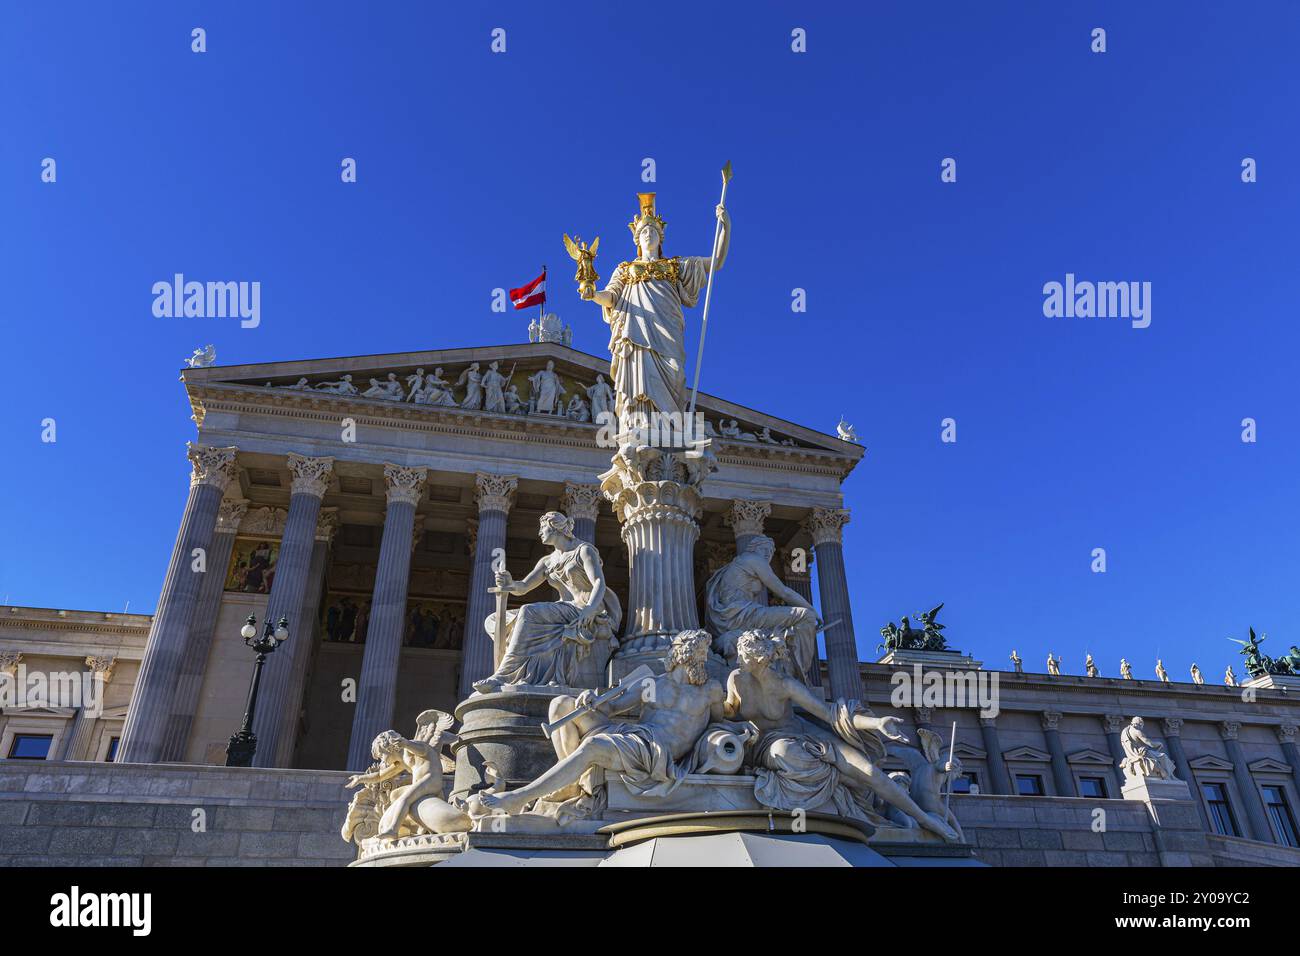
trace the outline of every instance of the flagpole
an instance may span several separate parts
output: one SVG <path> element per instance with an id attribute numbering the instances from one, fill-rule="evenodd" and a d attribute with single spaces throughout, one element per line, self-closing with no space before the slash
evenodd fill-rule
<path id="1" fill-rule="evenodd" d="M 707 325 L 708 314 L 716 262 L 717 249 L 721 234 L 722 220 L 718 217 L 715 227 L 715 235 L 710 254 L 709 272 L 706 287 L 706 293 L 702 316 L 701 334 L 697 354 L 697 359 L 691 398 L 683 427 L 688 430 L 695 411 Z M 725 196 L 728 184 L 732 176 L 731 164 L 728 160 L 722 170 L 722 191 L 719 205 L 725 206 Z"/>
<path id="2" fill-rule="evenodd" d="M 539 317 L 538 321 L 539 327 L 539 338 L 541 330 L 542 322 L 544 318 L 545 290 L 544 288 L 542 302 L 539 303 Z M 543 266 L 543 285 L 545 286 L 547 280 L 546 276 L 547 270 L 545 263 Z"/>

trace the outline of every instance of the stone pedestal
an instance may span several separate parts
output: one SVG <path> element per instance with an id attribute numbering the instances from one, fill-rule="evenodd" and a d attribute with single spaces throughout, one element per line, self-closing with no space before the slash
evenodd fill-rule
<path id="1" fill-rule="evenodd" d="M 1265 689 L 1271 689 L 1289 691 L 1300 691 L 1300 677 L 1291 675 L 1281 675 L 1265 674 L 1256 677 L 1252 677 L 1242 682 L 1242 687 Z"/>
<path id="2" fill-rule="evenodd" d="M 920 664 L 924 670 L 982 670 L 982 663 L 961 652 L 955 651 L 933 651 L 909 649 L 897 649 L 886 652 L 876 663 L 890 665 L 897 667 L 910 668 L 916 664 Z"/>
<path id="3" fill-rule="evenodd" d="M 1175 800 L 1190 801 L 1192 797 L 1188 784 L 1184 781 L 1176 779 L 1165 779 L 1138 776 L 1126 778 L 1122 791 L 1123 798 L 1129 800 L 1141 800 L 1147 802 L 1154 800 Z"/>
<path id="4" fill-rule="evenodd" d="M 540 727 L 547 720 L 550 701 L 560 694 L 577 695 L 581 691 L 570 688 L 545 688 L 535 687 L 488 694 L 476 694 L 459 703 L 454 713 L 460 725 L 458 741 L 452 745 L 457 767 L 448 797 L 465 796 L 489 785 L 484 770 L 484 762 L 490 762 L 507 781 L 509 789 L 515 789 L 533 780 L 554 765 L 556 758 L 552 744 Z"/>
<path id="5" fill-rule="evenodd" d="M 684 467 L 670 453 L 664 453 L 641 473 L 617 467 L 602 477 L 602 489 L 622 525 L 622 537 L 628 552 L 629 598 L 621 644 L 614 656 L 615 680 L 643 663 L 659 669 L 670 642 L 679 631 L 699 628 L 694 581 L 694 547 L 699 534 L 698 518 L 702 509 L 702 497 L 697 488 L 685 481 Z"/>

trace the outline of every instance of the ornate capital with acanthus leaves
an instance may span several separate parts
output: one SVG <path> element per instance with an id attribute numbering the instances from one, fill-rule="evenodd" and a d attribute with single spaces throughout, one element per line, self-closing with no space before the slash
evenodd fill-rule
<path id="1" fill-rule="evenodd" d="M 1174 717 L 1169 717 L 1162 720 L 1164 732 L 1167 737 L 1171 737 L 1180 736 L 1182 727 L 1184 722 L 1184 718 Z"/>
<path id="2" fill-rule="evenodd" d="M 1059 723 L 1063 716 L 1062 712 L 1050 711 L 1041 712 L 1040 719 L 1042 727 L 1045 731 L 1055 731 L 1059 730 Z"/>
<path id="3" fill-rule="evenodd" d="M 1117 734 L 1121 732 L 1127 723 L 1124 717 L 1118 714 L 1107 714 L 1101 718 L 1106 734 Z"/>
<path id="4" fill-rule="evenodd" d="M 764 531 L 764 521 L 770 516 L 772 507 L 771 502 L 740 499 L 734 499 L 730 514 L 730 521 L 733 532 L 737 538 L 747 535 L 761 535 Z"/>
<path id="5" fill-rule="evenodd" d="M 1278 738 L 1280 743 L 1285 744 L 1289 743 L 1295 744 L 1297 735 L 1297 725 L 1294 723 L 1284 723 L 1276 728 Z"/>
<path id="6" fill-rule="evenodd" d="M 491 510 L 509 512 L 518 483 L 518 478 L 514 476 L 507 476 L 478 472 L 476 476 L 476 501 L 480 512 Z"/>
<path id="7" fill-rule="evenodd" d="M 315 537 L 316 540 L 331 544 L 337 532 L 340 525 L 339 513 L 337 508 L 323 508 L 318 515 Z"/>
<path id="8" fill-rule="evenodd" d="M 113 675 L 116 663 L 116 657 L 105 657 L 89 656 L 85 658 L 85 663 L 93 679 L 97 679 L 106 683 L 110 681 Z"/>
<path id="9" fill-rule="evenodd" d="M 850 513 L 848 509 L 831 509 L 815 507 L 805 523 L 808 533 L 812 536 L 815 547 L 827 543 L 842 543 L 842 535 L 843 527 L 850 522 Z"/>
<path id="10" fill-rule="evenodd" d="M 1221 734 L 1224 740 L 1237 740 L 1241 726 L 1240 722 L 1230 720 L 1221 722 Z"/>
<path id="11" fill-rule="evenodd" d="M 311 458 L 291 452 L 287 456 L 287 464 L 292 477 L 291 486 L 291 494 L 306 493 L 321 499 L 327 491 L 335 458 L 329 457 Z"/>
<path id="12" fill-rule="evenodd" d="M 220 448 L 192 443 L 187 443 L 187 456 L 192 464 L 191 485 L 210 485 L 223 492 L 237 477 L 237 470 L 236 460 L 237 448 L 233 446 Z"/>
<path id="13" fill-rule="evenodd" d="M 220 504 L 217 518 L 216 533 L 233 534 L 237 533 L 249 507 L 249 500 L 242 499 L 223 499 Z"/>
<path id="14" fill-rule="evenodd" d="M 566 481 L 564 494 L 561 500 L 561 508 L 567 516 L 575 520 L 582 519 L 597 520 L 599 507 L 602 496 L 600 486 L 596 484 L 582 484 Z"/>
<path id="15" fill-rule="evenodd" d="M 401 502 L 417 505 L 421 497 L 427 476 L 427 468 L 418 466 L 411 467 L 385 463 L 384 470 L 388 503 Z"/>
<path id="16" fill-rule="evenodd" d="M 14 651 L 0 651 L 0 674 L 6 674 L 12 677 L 16 674 L 19 665 L 23 658 L 22 652 Z"/>

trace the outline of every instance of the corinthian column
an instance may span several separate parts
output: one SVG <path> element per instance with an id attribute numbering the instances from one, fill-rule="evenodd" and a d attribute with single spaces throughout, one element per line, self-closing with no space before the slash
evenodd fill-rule
<path id="1" fill-rule="evenodd" d="M 192 465 L 190 490 L 145 649 L 116 758 L 122 763 L 151 763 L 159 759 L 201 584 L 207 571 L 225 573 L 207 566 L 219 507 L 228 485 L 237 477 L 236 447 L 217 448 L 189 443 L 187 453 Z"/>
<path id="2" fill-rule="evenodd" d="M 863 693 L 858 663 L 842 544 L 842 528 L 851 520 L 848 509 L 814 508 L 806 524 L 814 543 L 823 621 L 833 624 L 824 631 L 831 698 L 861 699 Z"/>
<path id="3" fill-rule="evenodd" d="M 752 540 L 764 533 L 764 525 L 766 518 L 770 516 L 772 505 L 767 501 L 736 499 L 732 503 L 730 518 L 731 526 L 735 537 L 737 554 L 743 554 Z"/>
<path id="4" fill-rule="evenodd" d="M 1242 799 L 1251 838 L 1263 842 L 1274 842 L 1271 829 L 1259 790 L 1251 776 L 1246 755 L 1238 739 L 1241 723 L 1234 721 L 1223 721 L 1220 725 L 1220 732 L 1229 758 L 1233 765 L 1233 776 Z"/>
<path id="5" fill-rule="evenodd" d="M 248 500 L 242 499 L 222 499 L 209 555 L 210 573 L 204 575 L 180 668 L 180 674 L 173 699 L 159 759 L 165 762 L 177 762 L 183 760 L 198 701 L 232 553 L 239 526 L 248 508 Z"/>
<path id="6" fill-rule="evenodd" d="M 290 646 L 279 653 L 269 655 L 263 667 L 259 697 L 253 729 L 258 742 L 253 765 L 260 767 L 277 766 L 279 753 L 283 746 L 290 688 L 297 682 L 296 666 L 306 666 L 307 655 L 298 653 L 298 646 L 310 643 L 310 628 L 303 616 L 303 606 L 310 576 L 317 525 L 323 497 L 328 489 L 334 461 L 332 457 L 311 458 L 289 452 L 286 463 L 291 474 L 291 495 L 265 618 L 274 624 L 284 617 L 289 621 Z"/>
<path id="7" fill-rule="evenodd" d="M 1078 795 L 1063 747 L 1059 730 L 1059 723 L 1063 715 L 1055 711 L 1045 711 L 1039 715 L 1050 757 L 1050 764 L 1058 796 L 1074 797 Z"/>
<path id="8" fill-rule="evenodd" d="M 348 757 L 348 769 L 361 772 L 371 763 L 370 748 L 374 737 L 392 726 L 397 674 L 400 655 L 411 560 L 416 507 L 422 493 L 427 474 L 427 468 L 384 464 L 387 493 L 387 508 L 360 676 Z"/>
<path id="9" fill-rule="evenodd" d="M 94 720 L 103 711 L 103 697 L 107 683 L 111 680 L 117 659 L 110 657 L 98 657 L 90 656 L 85 658 L 87 669 L 83 678 L 83 701 L 74 714 L 71 728 L 62 745 L 59 760 L 87 760 L 85 749 Z M 93 687 L 89 697 L 85 685 Z"/>
<path id="10" fill-rule="evenodd" d="M 595 544 L 595 529 L 601 497 L 600 485 L 594 484 L 580 484 L 566 481 L 564 494 L 561 500 L 561 510 L 574 521 L 576 537 L 589 543 Z"/>
<path id="11" fill-rule="evenodd" d="M 1166 745 L 1180 777 L 1187 783 L 1193 799 L 1197 806 L 1202 823 L 1207 832 L 1214 832 L 1203 802 L 1200 798 L 1194 774 L 1181 742 L 1181 730 L 1184 722 L 1183 718 L 1172 717 L 1162 720 Z"/>
<path id="12" fill-rule="evenodd" d="M 484 627 L 484 620 L 493 611 L 495 598 L 486 590 L 494 584 L 493 558 L 496 551 L 505 548 L 507 518 L 518 483 L 517 477 L 478 473 L 476 477 L 476 500 L 478 507 L 477 530 L 466 607 L 465 631 L 462 648 L 462 663 L 459 686 L 459 696 L 462 700 L 473 694 L 473 683 L 491 675 L 494 669 L 494 646 Z"/>

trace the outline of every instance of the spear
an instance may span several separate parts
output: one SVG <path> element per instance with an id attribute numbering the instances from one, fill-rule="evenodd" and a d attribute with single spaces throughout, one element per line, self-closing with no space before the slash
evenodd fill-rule
<path id="1" fill-rule="evenodd" d="M 949 813 L 950 801 L 954 780 L 951 770 L 952 766 L 953 755 L 955 751 L 955 738 L 957 725 L 955 720 L 952 727 L 952 732 L 948 762 L 945 768 L 947 776 L 948 787 L 945 797 L 945 822 Z"/>
<path id="2" fill-rule="evenodd" d="M 686 417 L 687 423 L 692 420 L 696 404 L 707 325 L 708 313 L 714 274 L 714 264 L 711 259 L 706 288 L 705 302 L 703 307 L 702 324 L 692 394 Z M 722 180 L 722 192 L 719 204 L 725 206 L 725 197 L 728 184 L 732 177 L 732 169 L 729 159 L 721 170 Z M 720 217 L 715 226 L 715 234 L 710 257 L 716 256 L 722 225 Z M 685 422 L 683 427 L 690 427 Z"/>

